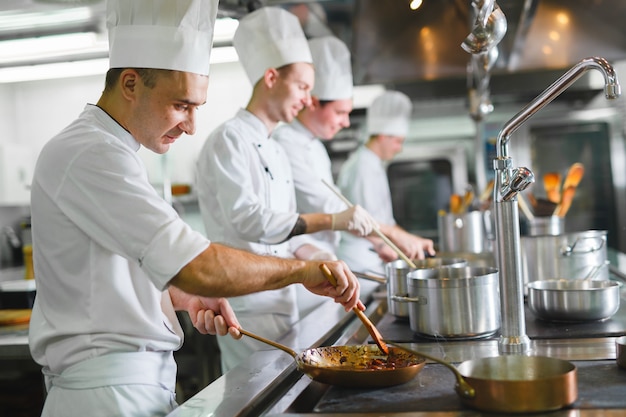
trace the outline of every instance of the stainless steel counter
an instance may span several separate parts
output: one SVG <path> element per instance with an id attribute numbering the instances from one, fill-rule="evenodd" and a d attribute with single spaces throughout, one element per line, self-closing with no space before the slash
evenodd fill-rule
<path id="1" fill-rule="evenodd" d="M 393 416 L 443 417 L 495 415 L 464 408 L 454 391 L 454 376 L 441 365 L 429 362 L 414 380 L 400 386 L 378 389 L 349 389 L 330 386 L 312 381 L 296 369 L 294 359 L 284 352 L 269 348 L 253 355 L 244 363 L 221 377 L 179 407 L 168 417 L 215 416 L 261 416 L 292 417 L 341 415 L 346 417 L 359 416 Z M 531 339 L 531 355 L 547 356 L 572 361 L 578 368 L 579 397 L 572 407 L 545 414 L 554 417 L 618 416 L 626 414 L 626 371 L 618 368 L 615 362 L 615 337 L 589 337 L 565 338 L 554 338 Z M 300 351 L 314 346 L 362 344 L 369 342 L 369 335 L 354 314 L 347 313 L 330 301 L 299 322 L 286 337 L 278 341 Z M 456 341 L 430 341 L 406 342 L 407 346 L 454 363 L 472 359 L 498 355 L 497 339 Z M 376 297 L 369 301 L 366 313 L 375 324 L 387 319 L 385 297 Z M 626 255 L 610 252 L 609 259 L 618 272 L 626 271 Z"/>

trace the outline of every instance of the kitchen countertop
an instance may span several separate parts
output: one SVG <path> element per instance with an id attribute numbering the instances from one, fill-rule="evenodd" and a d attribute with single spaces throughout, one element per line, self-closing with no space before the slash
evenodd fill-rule
<path id="1" fill-rule="evenodd" d="M 254 354 L 238 367 L 222 376 L 172 412 L 168 417 L 219 416 L 331 417 L 339 414 L 346 417 L 365 416 L 412 416 L 425 417 L 494 416 L 494 413 L 482 413 L 463 407 L 454 390 L 454 378 L 451 372 L 441 365 L 428 361 L 424 369 L 412 380 L 400 386 L 377 389 L 350 389 L 326 385 L 313 381 L 296 369 L 294 358 L 283 352 L 269 347 Z M 615 337 L 623 333 L 620 318 L 607 334 L 599 332 L 590 337 L 560 335 L 552 339 L 544 333 L 539 337 L 531 337 L 530 355 L 546 356 L 572 361 L 578 368 L 578 399 L 572 406 L 555 412 L 534 414 L 534 416 L 568 417 L 609 416 L 626 415 L 626 372 L 615 364 Z M 330 301 L 296 324 L 286 337 L 278 341 L 291 347 L 297 352 L 316 346 L 362 344 L 371 342 L 369 335 L 354 314 L 347 313 Z M 498 355 L 497 337 L 483 339 L 447 341 L 412 338 L 403 342 L 413 349 L 445 359 L 454 364 L 467 360 Z M 386 324 L 395 320 L 387 313 L 386 298 L 379 295 L 368 301 L 366 313 L 386 338 Z M 609 250 L 610 265 L 622 274 L 626 270 L 626 255 Z M 408 320 L 403 326 L 409 327 Z"/>

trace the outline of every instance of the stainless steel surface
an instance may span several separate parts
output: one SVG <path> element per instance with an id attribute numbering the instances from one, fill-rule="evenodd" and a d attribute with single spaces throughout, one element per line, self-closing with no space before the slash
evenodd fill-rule
<path id="1" fill-rule="evenodd" d="M 446 252 L 466 252 L 475 253 L 490 252 L 492 249 L 492 242 L 489 231 L 491 226 L 491 211 L 487 210 L 474 210 L 461 214 L 441 213 L 437 216 L 438 230 L 438 242 L 440 250 Z"/>
<path id="2" fill-rule="evenodd" d="M 592 57 L 582 60 L 558 79 L 504 125 L 497 138 L 496 148 L 497 156 L 494 164 L 496 182 L 494 192 L 496 233 L 502 314 L 502 334 L 499 347 L 502 353 L 522 353 L 528 349 L 528 338 L 525 332 L 523 301 L 523 287 L 520 244 L 519 217 L 516 196 L 511 194 L 511 187 L 510 182 L 516 171 L 513 167 L 508 151 L 508 142 L 512 133 L 537 112 L 556 98 L 588 70 L 595 69 L 601 72 L 605 81 L 605 94 L 607 98 L 617 98 L 620 94 L 620 87 L 613 67 L 603 58 Z"/>
<path id="3" fill-rule="evenodd" d="M 626 369 L 626 336 L 621 336 L 615 340 L 616 354 L 616 362 L 619 367 Z"/>

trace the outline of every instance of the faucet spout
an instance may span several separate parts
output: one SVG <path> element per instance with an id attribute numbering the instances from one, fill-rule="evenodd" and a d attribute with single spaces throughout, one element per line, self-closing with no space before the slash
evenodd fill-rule
<path id="1" fill-rule="evenodd" d="M 565 73 L 504 125 L 497 138 L 497 158 L 504 158 L 508 156 L 508 143 L 511 134 L 515 131 L 526 121 L 541 109 L 551 102 L 589 70 L 594 69 L 599 71 L 603 74 L 605 83 L 605 97 L 608 99 L 617 99 L 621 94 L 621 88 L 615 70 L 606 59 L 599 57 L 589 57 L 582 60 Z"/>
<path id="2" fill-rule="evenodd" d="M 587 71 L 591 69 L 599 70 L 603 74 L 605 82 L 605 94 L 607 99 L 617 98 L 622 92 L 614 69 L 604 58 L 590 57 L 582 60 L 564 74 L 505 124 L 497 137 L 497 155 L 493 162 L 495 173 L 494 200 L 494 214 L 496 234 L 496 247 L 499 273 L 501 312 L 502 322 L 498 347 L 500 353 L 508 353 L 523 354 L 529 349 L 530 343 L 525 327 L 523 288 L 521 261 L 519 219 L 517 200 L 517 194 L 535 179 L 532 172 L 525 168 L 513 168 L 512 161 L 508 154 L 508 142 L 512 133 L 537 112 L 552 101 L 570 86 Z"/>

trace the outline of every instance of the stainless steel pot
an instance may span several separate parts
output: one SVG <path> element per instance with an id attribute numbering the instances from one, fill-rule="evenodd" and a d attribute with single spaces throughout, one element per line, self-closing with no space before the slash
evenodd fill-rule
<path id="1" fill-rule="evenodd" d="M 553 236 L 549 235 L 535 236 L 525 236 L 521 237 L 522 267 L 524 283 L 557 278 L 578 279 L 584 279 L 595 266 L 604 264 L 607 260 L 607 231 L 589 230 L 587 231 L 570 233 Z M 606 267 L 595 279 L 600 280 L 608 280 L 610 275 Z"/>
<path id="2" fill-rule="evenodd" d="M 539 318 L 551 321 L 566 321 L 570 322 L 603 320 L 611 317 L 618 311 L 620 304 L 620 290 L 621 284 L 615 281 L 604 280 L 600 281 L 584 280 L 562 280 L 553 280 L 535 281 L 528 284 L 528 304 L 531 311 Z"/>
<path id="3" fill-rule="evenodd" d="M 407 303 L 397 301 L 393 299 L 394 296 L 403 297 L 408 297 L 407 274 L 413 269 L 403 260 L 401 259 L 385 264 L 385 272 L 387 280 L 387 296 L 389 312 L 397 318 L 409 319 L 409 309 Z M 435 268 L 444 266 L 459 267 L 464 266 L 468 263 L 465 259 L 457 258 L 434 257 L 421 260 L 413 260 L 413 262 L 418 269 L 431 268 Z"/>
<path id="4" fill-rule="evenodd" d="M 449 267 L 415 270 L 407 274 L 409 297 L 394 297 L 396 301 L 409 303 L 409 319 L 411 328 L 416 334 L 432 337 L 467 339 L 485 337 L 494 333 L 500 328 L 500 301 L 498 291 L 498 269 L 488 267 L 466 267 L 457 268 Z"/>

